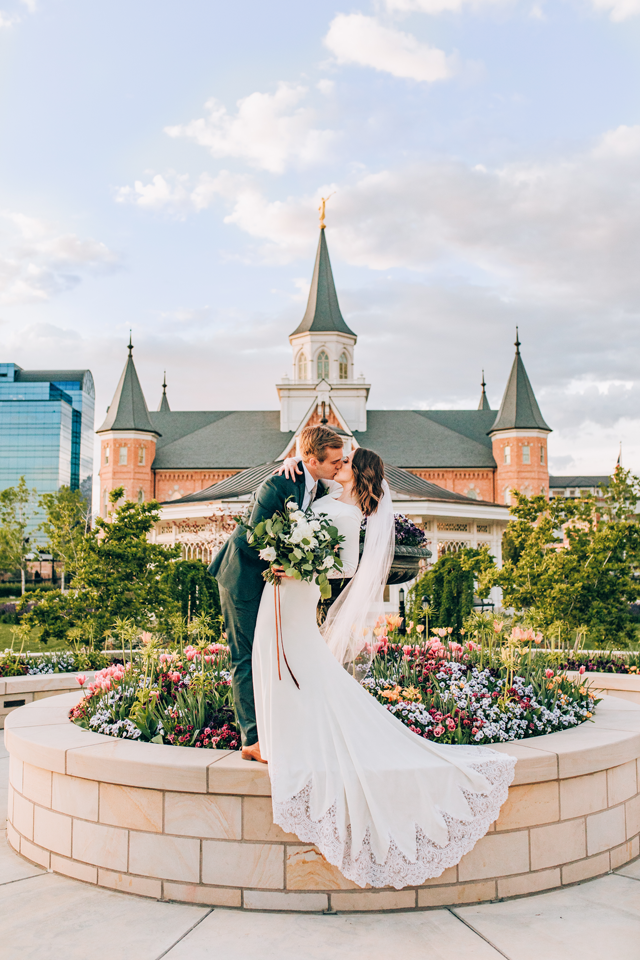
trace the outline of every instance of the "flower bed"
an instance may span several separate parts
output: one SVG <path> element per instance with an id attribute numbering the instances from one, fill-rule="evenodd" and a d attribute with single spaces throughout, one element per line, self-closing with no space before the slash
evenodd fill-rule
<path id="1" fill-rule="evenodd" d="M 444 743 L 492 743 L 519 740 L 577 726 L 592 717 L 597 701 L 580 675 L 573 680 L 548 657 L 532 648 L 539 635 L 516 629 L 501 645 L 489 647 L 470 641 L 463 645 L 451 641 L 445 630 L 422 642 L 421 627 L 409 626 L 413 643 L 398 643 L 401 618 L 390 615 L 380 621 L 376 630 L 376 651 L 370 671 L 362 684 L 416 734 Z M 198 748 L 239 750 L 240 742 L 234 717 L 228 647 L 218 644 L 190 645 L 172 652 L 161 651 L 150 644 L 134 662 L 110 666 L 97 674 L 80 703 L 71 710 L 70 719 L 89 730 L 116 737 Z"/>
<path id="2" fill-rule="evenodd" d="M 72 650 L 38 654 L 19 654 L 7 649 L 0 656 L 0 677 L 9 677 L 31 675 L 44 675 L 58 673 L 70 673 L 82 670 L 96 670 L 107 666 L 110 662 L 110 658 L 100 651 L 83 649 L 79 651 Z"/>

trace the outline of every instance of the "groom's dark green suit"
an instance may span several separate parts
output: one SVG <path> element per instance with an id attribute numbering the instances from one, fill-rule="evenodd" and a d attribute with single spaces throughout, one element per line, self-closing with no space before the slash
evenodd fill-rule
<path id="1" fill-rule="evenodd" d="M 218 581 L 221 605 L 231 656 L 232 683 L 236 713 L 241 732 L 243 747 L 258 742 L 255 712 L 252 671 L 252 651 L 257 615 L 265 582 L 262 575 L 268 564 L 260 559 L 256 550 L 246 542 L 246 527 L 239 525 L 211 563 L 209 571 Z M 302 508 L 305 495 L 305 475 L 303 470 L 293 481 L 283 476 L 271 476 L 258 489 L 250 520 L 251 524 L 255 524 L 284 509 L 286 501 L 291 497 Z M 319 481 L 316 498 L 326 492 Z"/>

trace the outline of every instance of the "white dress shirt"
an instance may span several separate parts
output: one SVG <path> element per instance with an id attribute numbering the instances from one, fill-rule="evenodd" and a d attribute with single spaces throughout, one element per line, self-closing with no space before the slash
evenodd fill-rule
<path id="1" fill-rule="evenodd" d="M 317 482 L 311 475 L 303 462 L 302 464 L 305 480 L 305 492 L 301 509 L 306 510 L 313 501 L 317 491 Z"/>

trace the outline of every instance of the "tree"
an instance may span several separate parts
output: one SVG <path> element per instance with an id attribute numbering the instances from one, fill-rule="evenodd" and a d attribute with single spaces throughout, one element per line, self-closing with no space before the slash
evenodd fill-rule
<path id="1" fill-rule="evenodd" d="M 73 555 L 76 565 L 72 589 L 64 594 L 58 590 L 40 598 L 33 594 L 23 597 L 22 608 L 26 609 L 28 601 L 36 600 L 35 605 L 24 617 L 25 622 L 43 627 L 41 639 L 69 637 L 69 631 L 77 627 L 99 639 L 108 636 L 117 620 L 128 620 L 136 630 L 155 628 L 160 623 L 166 623 L 178 607 L 167 586 L 167 571 L 179 557 L 180 547 L 169 548 L 149 542 L 147 535 L 160 516 L 160 505 L 155 501 L 139 504 L 128 500 L 115 507 L 123 496 L 123 488 L 111 491 L 110 499 L 114 509 L 107 519 L 97 517 L 94 528 L 85 532 Z"/>
<path id="2" fill-rule="evenodd" d="M 96 598 L 98 605 L 93 616 L 99 636 L 109 632 L 117 618 L 128 618 L 140 629 L 154 627 L 160 619 L 165 619 L 177 606 L 167 587 L 167 571 L 180 555 L 180 547 L 169 547 L 149 542 L 147 535 L 160 517 L 160 504 L 156 501 L 137 503 L 126 500 L 106 518 L 97 517 L 94 528 L 87 533 L 74 585 L 79 592 L 86 591 Z M 123 488 L 117 488 L 110 493 L 110 503 L 115 506 L 123 497 Z"/>
<path id="3" fill-rule="evenodd" d="M 624 642 L 633 638 L 634 633 L 629 606 L 640 594 L 637 572 L 640 565 L 640 530 L 636 510 L 640 496 L 640 480 L 618 466 L 607 487 L 603 487 L 603 504 L 590 495 L 575 501 L 557 497 L 548 502 L 542 495 L 529 498 L 516 493 L 516 502 L 511 508 L 512 519 L 507 529 L 502 569 L 495 578 L 502 588 L 504 606 L 526 614 L 532 622 L 552 635 L 566 636 L 570 631 L 587 628 L 590 642 L 601 645 L 608 641 Z"/>
<path id="4" fill-rule="evenodd" d="M 65 593 L 65 576 L 74 576 L 81 561 L 81 554 L 86 542 L 85 538 L 90 526 L 90 512 L 85 499 L 79 490 L 72 490 L 67 486 L 61 486 L 57 492 L 44 494 L 40 498 L 40 506 L 46 513 L 46 518 L 40 525 L 40 529 L 46 536 L 50 550 L 55 560 L 61 560 L 63 564 L 62 575 L 61 592 Z"/>
<path id="5" fill-rule="evenodd" d="M 178 560 L 168 567 L 165 576 L 168 589 L 171 596 L 180 606 L 181 617 L 189 621 L 194 617 L 201 614 L 207 614 L 215 618 L 219 616 L 221 612 L 218 588 L 215 578 L 209 573 L 205 564 L 200 560 Z"/>
<path id="6" fill-rule="evenodd" d="M 27 534 L 29 524 L 35 513 L 37 490 L 28 488 L 23 476 L 16 487 L 10 487 L 0 491 L 0 570 L 9 571 L 20 570 L 22 596 L 26 588 L 26 562 L 29 556 L 36 548 Z"/>
<path id="7" fill-rule="evenodd" d="M 472 612 L 475 587 L 481 595 L 487 595 L 493 582 L 494 560 L 485 547 L 479 550 L 468 548 L 453 554 L 447 554 L 440 558 L 411 588 L 409 600 L 412 619 L 417 620 L 422 616 L 422 599 L 427 598 L 429 605 L 429 629 L 452 627 L 455 636 L 459 637 L 465 618 Z"/>

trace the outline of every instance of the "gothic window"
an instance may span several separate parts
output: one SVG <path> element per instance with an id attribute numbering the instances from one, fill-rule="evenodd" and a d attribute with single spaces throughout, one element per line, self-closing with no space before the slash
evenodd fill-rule
<path id="1" fill-rule="evenodd" d="M 544 446 L 541 445 L 540 450 L 540 463 L 544 465 L 545 463 L 545 450 Z"/>
<path id="2" fill-rule="evenodd" d="M 106 444 L 104 448 L 104 460 L 105 464 L 109 464 L 109 460 L 110 448 L 109 444 Z"/>
<path id="3" fill-rule="evenodd" d="M 307 367 L 307 360 L 306 356 L 302 351 L 298 358 L 298 370 L 297 375 L 299 380 L 307 380 L 307 376 L 308 372 Z"/>
<path id="4" fill-rule="evenodd" d="M 119 465 L 127 465 L 127 446 L 121 446 L 119 450 Z"/>
<path id="5" fill-rule="evenodd" d="M 347 354 L 343 352 L 339 359 L 339 380 L 348 380 L 348 359 Z"/>
<path id="6" fill-rule="evenodd" d="M 504 456 L 504 464 L 508 466 L 511 462 L 511 450 L 509 445 L 506 445 L 503 450 Z"/>
<path id="7" fill-rule="evenodd" d="M 317 380 L 325 379 L 328 380 L 330 375 L 329 358 L 326 352 L 323 349 L 318 356 L 317 361 Z"/>
<path id="8" fill-rule="evenodd" d="M 140 446 L 138 449 L 138 461 L 139 465 L 145 465 L 146 459 L 146 450 L 144 446 Z"/>
<path id="9" fill-rule="evenodd" d="M 530 445 L 522 445 L 522 464 L 530 464 Z"/>
<path id="10" fill-rule="evenodd" d="M 145 498 L 143 489 L 139 489 L 138 491 L 137 500 L 139 504 L 144 502 Z"/>

